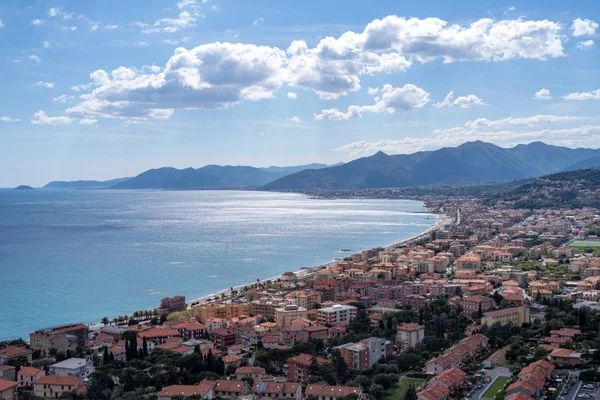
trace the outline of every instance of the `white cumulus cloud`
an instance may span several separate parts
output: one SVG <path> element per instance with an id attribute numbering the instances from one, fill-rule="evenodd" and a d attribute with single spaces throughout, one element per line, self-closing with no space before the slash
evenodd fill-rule
<path id="1" fill-rule="evenodd" d="M 45 112 L 40 110 L 33 114 L 31 121 L 32 124 L 41 125 L 66 125 L 71 124 L 72 120 L 65 116 L 53 117 L 47 116 Z"/>
<path id="2" fill-rule="evenodd" d="M 50 48 L 51 46 L 49 42 L 48 41 L 44 41 L 42 45 L 43 45 L 44 48 Z"/>
<path id="3" fill-rule="evenodd" d="M 543 100 L 548 100 L 552 99 L 552 98 L 550 90 L 543 88 L 534 94 L 534 98 L 536 99 Z"/>
<path id="4" fill-rule="evenodd" d="M 74 96 L 64 94 L 62 95 L 61 95 L 52 99 L 52 102 L 56 102 L 65 103 L 69 101 L 74 99 Z"/>
<path id="5" fill-rule="evenodd" d="M 576 18 L 578 19 L 573 20 L 572 27 L 571 25 L 572 35 L 575 37 L 593 35 L 598 27 L 598 23 L 588 19 Z"/>
<path id="6" fill-rule="evenodd" d="M 1 118 L 0 116 L 0 121 L 3 122 L 9 123 L 14 122 L 18 122 L 21 120 L 13 118 L 9 116 L 2 116 Z"/>
<path id="7" fill-rule="evenodd" d="M 577 92 L 571 93 L 565 96 L 564 95 L 564 99 L 569 100 L 583 101 L 584 100 L 600 100 L 600 89 L 596 89 L 596 90 L 589 92 Z"/>
<path id="8" fill-rule="evenodd" d="M 577 47 L 582 50 L 592 50 L 595 46 L 595 44 L 593 40 L 587 40 L 585 41 L 581 41 L 577 43 Z"/>
<path id="9" fill-rule="evenodd" d="M 297 93 L 293 92 L 288 92 L 287 95 L 288 98 L 293 99 L 297 99 L 298 96 Z"/>
<path id="10" fill-rule="evenodd" d="M 98 85 L 85 101 L 67 110 L 68 115 L 77 118 L 169 118 L 175 109 L 211 108 L 216 109 L 229 107 L 243 100 L 257 101 L 262 99 L 273 98 L 274 92 L 280 88 L 284 81 L 283 68 L 285 61 L 285 53 L 277 48 L 244 44 L 214 43 L 187 50 L 181 47 L 175 50 L 174 55 L 168 60 L 164 69 L 159 72 L 140 73 L 130 68 L 121 67 L 113 71 L 110 76 L 103 70 L 96 71 L 91 76 L 94 85 Z"/>
<path id="11" fill-rule="evenodd" d="M 28 56 L 28 59 L 37 63 L 40 63 L 41 61 L 40 57 L 36 55 L 32 55 L 34 54 Z"/>
<path id="12" fill-rule="evenodd" d="M 36 26 L 38 26 L 43 25 L 46 21 L 43 19 L 34 19 L 29 22 L 33 25 Z"/>
<path id="13" fill-rule="evenodd" d="M 35 85 L 36 86 L 48 88 L 54 88 L 54 83 L 42 81 L 38 81 Z"/>
<path id="14" fill-rule="evenodd" d="M 385 113 L 392 114 L 400 112 L 405 112 L 424 107 L 430 100 L 430 95 L 423 89 L 411 84 L 407 84 L 402 87 L 396 88 L 386 83 L 383 88 L 381 97 L 376 97 L 374 105 L 357 106 L 353 105 L 349 107 L 347 112 L 342 112 L 336 109 L 323 110 L 320 114 L 315 115 L 315 120 L 347 120 L 361 117 L 363 112 L 376 113 Z"/>
<path id="15" fill-rule="evenodd" d="M 77 122 L 81 125 L 93 125 L 97 123 L 98 121 L 95 119 L 81 119 Z"/>
<path id="16" fill-rule="evenodd" d="M 477 96 L 473 94 L 470 94 L 466 96 L 461 96 L 454 99 L 454 92 L 450 91 L 442 102 L 435 103 L 433 107 L 439 108 L 457 106 L 461 108 L 469 108 L 476 105 L 484 105 L 485 103 Z"/>
<path id="17" fill-rule="evenodd" d="M 510 117 L 494 120 L 490 120 L 486 118 L 481 118 L 466 122 L 465 127 L 469 129 L 486 128 L 500 128 L 510 126 L 520 126 L 525 127 L 548 123 L 560 123 L 586 119 L 582 117 L 568 116 L 544 115 L 536 115 L 528 117 Z"/>
<path id="18" fill-rule="evenodd" d="M 292 122 L 298 124 L 302 123 L 301 122 L 301 121 L 300 117 L 296 116 L 292 116 L 294 117 L 287 118 L 287 121 Z"/>

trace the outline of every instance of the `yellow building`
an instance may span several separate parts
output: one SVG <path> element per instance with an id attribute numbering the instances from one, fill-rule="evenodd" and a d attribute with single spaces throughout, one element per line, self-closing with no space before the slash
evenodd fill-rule
<path id="1" fill-rule="evenodd" d="M 522 307 L 515 307 L 511 308 L 505 309 L 484 313 L 481 319 L 481 324 L 483 325 L 490 326 L 495 324 L 504 325 L 512 324 L 516 326 L 521 326 L 525 323 L 530 323 L 530 318 L 529 309 Z"/>
<path id="2" fill-rule="evenodd" d="M 308 309 L 312 309 L 316 304 L 321 304 L 322 293 L 314 290 L 307 291 L 305 290 L 300 290 L 296 291 L 290 293 L 286 295 L 286 298 L 291 299 L 296 299 L 298 306 Z"/>
<path id="3" fill-rule="evenodd" d="M 307 318 L 308 314 L 306 309 L 298 306 L 297 302 L 293 298 L 284 308 L 277 308 L 275 311 L 276 322 L 277 326 L 282 327 L 290 327 L 293 321 L 300 318 Z"/>
<path id="4" fill-rule="evenodd" d="M 52 399 L 59 398 L 63 393 L 75 391 L 79 391 L 83 384 L 82 378 L 77 376 L 45 376 L 38 379 L 34 384 L 35 396 L 47 399 Z"/>
<path id="5" fill-rule="evenodd" d="M 201 323 L 205 323 L 206 320 L 217 318 L 227 320 L 234 318 L 239 318 L 242 316 L 246 316 L 250 315 L 249 305 L 246 302 L 241 304 L 213 304 L 194 307 L 194 315 Z"/>

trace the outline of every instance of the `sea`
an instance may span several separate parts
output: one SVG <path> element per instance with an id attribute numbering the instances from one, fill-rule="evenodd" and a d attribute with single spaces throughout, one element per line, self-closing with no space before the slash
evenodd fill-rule
<path id="1" fill-rule="evenodd" d="M 23 191 L 0 189 L 0 340 L 28 337 L 29 332 L 45 327 L 74 322 L 97 323 L 104 317 L 112 318 L 119 315 L 131 315 L 134 311 L 156 308 L 164 296 L 184 295 L 188 301 L 239 285 L 322 264 L 347 255 L 343 249 L 357 251 L 387 245 L 416 235 L 432 227 L 437 221 L 435 216 L 427 213 L 423 203 L 410 200 L 314 199 L 298 194 L 246 191 L 71 190 L 43 189 Z"/>

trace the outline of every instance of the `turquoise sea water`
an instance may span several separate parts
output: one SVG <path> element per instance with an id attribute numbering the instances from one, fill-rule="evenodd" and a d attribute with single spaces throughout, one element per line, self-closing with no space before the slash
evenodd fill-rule
<path id="1" fill-rule="evenodd" d="M 0 340 L 21 337 L 38 328 L 69 322 L 98 322 L 102 317 L 129 314 L 136 310 L 158 307 L 161 298 L 181 294 L 190 300 L 233 286 L 320 264 L 345 255 L 340 249 L 360 250 L 388 244 L 413 236 L 431 227 L 436 221 L 430 214 L 423 214 L 423 203 L 406 200 L 316 200 L 295 194 L 240 191 L 172 191 L 44 190 L 20 191 L 1 189 L 0 194 Z"/>

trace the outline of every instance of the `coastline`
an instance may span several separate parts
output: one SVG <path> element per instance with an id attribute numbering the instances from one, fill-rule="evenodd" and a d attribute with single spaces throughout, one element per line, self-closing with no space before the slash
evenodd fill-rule
<path id="1" fill-rule="evenodd" d="M 406 239 L 398 241 L 386 246 L 381 246 L 386 250 L 390 250 L 404 245 L 410 242 L 434 231 L 442 228 L 452 222 L 452 218 L 448 214 L 436 212 L 427 208 L 423 213 L 428 214 L 435 215 L 438 221 L 433 226 L 422 232 Z M 185 302 L 189 310 L 195 306 L 214 303 L 231 301 L 233 297 L 231 289 L 226 289 Z M 331 268 L 338 264 L 339 260 L 351 255 L 357 254 L 357 251 L 350 251 L 345 256 L 314 266 L 304 268 L 298 271 L 292 271 L 299 279 L 304 279 L 309 277 L 317 271 L 326 268 Z M 265 283 L 271 281 L 281 278 L 283 274 L 274 277 L 263 279 L 232 287 L 236 292 L 245 287 L 261 283 Z M 212 301 L 213 297 L 218 297 L 217 301 Z M 226 296 L 221 298 L 222 294 Z"/>
<path id="2" fill-rule="evenodd" d="M 245 287 L 261 284 L 271 281 L 275 281 L 283 276 L 285 272 L 272 277 L 244 283 L 217 291 L 213 293 L 186 301 L 188 311 L 196 306 L 217 303 L 231 303 L 237 296 L 231 292 L 231 288 L 237 293 Z M 452 218 L 448 215 L 442 212 L 437 212 L 428 207 L 424 200 L 416 199 L 406 199 L 408 200 L 419 201 L 423 203 L 424 209 L 421 213 L 435 216 L 437 222 L 432 226 L 424 231 L 405 239 L 394 242 L 386 246 L 379 246 L 386 250 L 390 250 L 402 246 L 443 227 L 452 222 Z M 300 279 L 304 279 L 308 278 L 319 270 L 326 268 L 331 268 L 338 264 L 344 258 L 359 253 L 364 250 L 371 250 L 369 249 L 358 250 L 342 253 L 340 257 L 320 264 L 308 267 L 304 267 L 297 271 L 291 271 Z M 101 329 L 104 325 L 99 321 L 89 324 L 90 328 L 94 330 Z M 151 306 L 149 310 L 156 309 L 156 306 Z M 126 320 L 122 325 L 127 326 Z M 111 320 L 115 316 L 108 318 Z M 125 314 L 131 316 L 131 314 Z"/>

